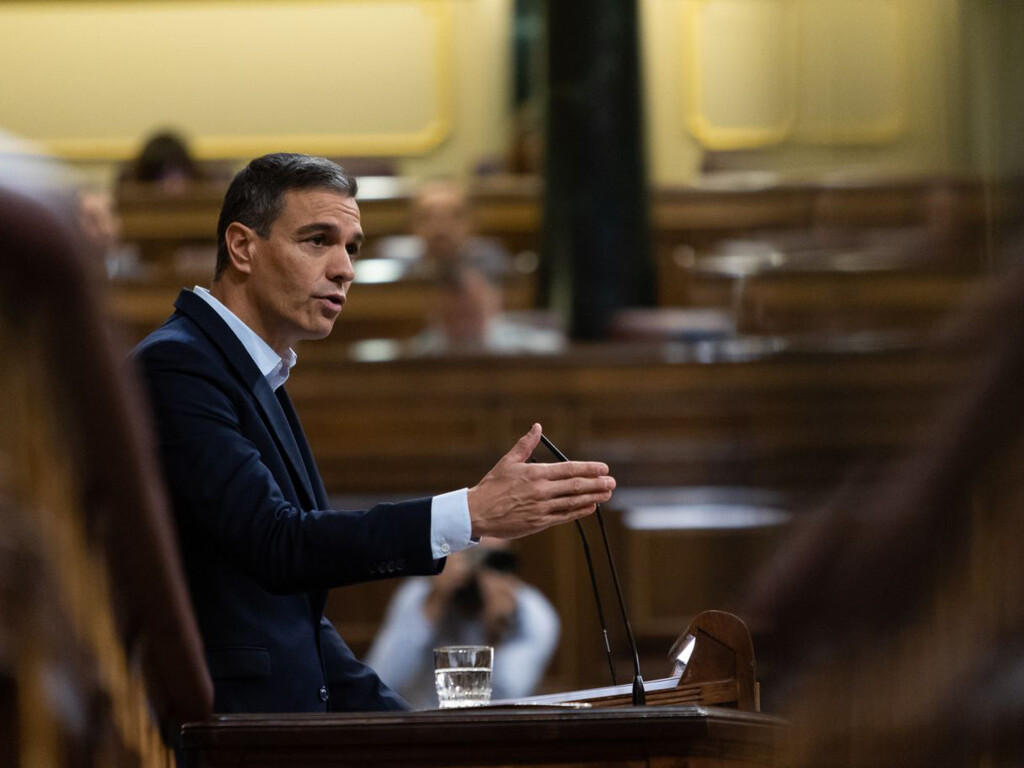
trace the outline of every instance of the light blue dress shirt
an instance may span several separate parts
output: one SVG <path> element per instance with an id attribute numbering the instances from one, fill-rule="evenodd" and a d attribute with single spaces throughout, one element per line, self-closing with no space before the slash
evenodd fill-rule
<path id="1" fill-rule="evenodd" d="M 476 544 L 471 537 L 471 523 L 469 514 L 467 488 L 432 497 L 430 536 L 432 555 L 436 560 Z M 209 304 L 225 322 L 237 337 L 274 391 L 284 384 L 297 360 L 295 350 L 289 349 L 283 359 L 273 348 L 205 288 L 196 285 L 192 291 Z"/>

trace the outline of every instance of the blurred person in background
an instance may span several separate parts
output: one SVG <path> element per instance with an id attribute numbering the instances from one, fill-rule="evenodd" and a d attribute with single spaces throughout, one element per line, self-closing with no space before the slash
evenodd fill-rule
<path id="1" fill-rule="evenodd" d="M 82 238 L 83 249 L 90 261 L 103 277 L 113 278 L 137 274 L 140 268 L 137 249 L 121 242 L 122 223 L 112 194 L 105 190 L 87 186 L 78 190 L 77 221 Z"/>
<path id="2" fill-rule="evenodd" d="M 193 156 L 185 138 L 175 132 L 167 130 L 159 132 L 149 137 L 145 142 L 137 157 L 125 168 L 121 180 L 127 182 L 139 182 L 157 185 L 162 192 L 173 195 L 185 193 L 191 183 L 203 179 L 203 174 Z"/>
<path id="3" fill-rule="evenodd" d="M 78 220 L 81 231 L 85 239 L 85 243 L 90 252 L 99 258 L 104 258 L 116 248 L 120 238 L 121 222 L 115 210 L 112 196 L 106 191 L 84 187 L 79 192 Z"/>
<path id="4" fill-rule="evenodd" d="M 471 264 L 451 264 L 441 270 L 437 278 L 438 289 L 429 327 L 409 341 L 407 352 L 416 355 L 459 353 L 554 353 L 562 350 L 565 345 L 564 335 L 557 330 L 516 321 L 503 312 L 502 274 Z"/>
<path id="5" fill-rule="evenodd" d="M 425 182 L 420 185 L 413 201 L 410 220 L 410 235 L 383 238 L 376 247 L 375 255 L 382 258 L 394 258 L 411 262 L 413 274 L 435 275 L 455 265 L 468 265 L 502 277 L 511 271 L 511 258 L 507 250 L 497 241 L 477 235 L 474 230 L 471 208 L 464 186 L 453 180 L 439 179 Z"/>
<path id="6" fill-rule="evenodd" d="M 517 558 L 506 541 L 484 538 L 476 548 L 450 555 L 445 571 L 437 577 L 410 579 L 397 590 L 389 606 L 383 624 L 367 656 L 367 663 L 377 670 L 383 680 L 417 708 L 437 707 L 434 679 L 432 649 L 443 645 L 490 645 L 495 647 L 492 678 L 493 699 L 524 698 L 536 691 L 557 646 L 560 624 L 556 611 L 540 591 L 517 576 Z"/>

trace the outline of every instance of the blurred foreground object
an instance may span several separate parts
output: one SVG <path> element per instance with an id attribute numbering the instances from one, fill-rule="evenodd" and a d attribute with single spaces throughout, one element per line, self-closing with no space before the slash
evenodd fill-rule
<path id="1" fill-rule="evenodd" d="M 1024 377 L 1024 270 L 1008 274 L 949 326 L 932 356 L 961 366 L 964 374 L 928 420 L 920 447 L 898 462 L 889 463 L 872 483 L 853 480 L 775 559 L 756 581 L 749 613 L 759 648 L 769 647 L 776 662 L 774 677 L 787 688 L 780 710 L 794 721 L 794 766 L 902 766 L 1019 765 L 1024 757 L 1024 557 L 1024 416 L 1020 385 Z"/>
<path id="2" fill-rule="evenodd" d="M 212 704 L 212 685 L 206 672 L 150 442 L 135 393 L 109 343 L 96 298 L 94 275 L 75 248 L 73 195 L 64 187 L 61 202 L 48 206 L 54 188 L 31 172 L 19 172 L 15 189 L 8 166 L 0 159 L 0 348 L 6 362 L 0 371 L 0 729 L 4 764 L 29 766 L 112 765 L 167 765 L 179 723 L 207 716 Z M 43 180 L 60 178 L 61 173 L 37 157 Z"/>

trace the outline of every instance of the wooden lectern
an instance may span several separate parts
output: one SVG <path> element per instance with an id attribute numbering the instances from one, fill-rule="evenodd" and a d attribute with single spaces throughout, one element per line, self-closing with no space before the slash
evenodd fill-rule
<path id="1" fill-rule="evenodd" d="M 646 684 L 648 707 L 630 707 L 629 686 L 579 691 L 495 704 L 475 709 L 433 710 L 403 713 L 317 715 L 246 715 L 224 716 L 184 726 L 183 742 L 188 768 L 216 768 L 288 765 L 422 767 L 542 766 L 546 768 L 618 766 L 672 768 L 739 768 L 781 765 L 781 720 L 757 713 L 757 694 L 752 646 L 747 628 L 736 616 L 711 610 L 698 616 L 671 649 L 677 672 L 669 678 Z"/>
<path id="2" fill-rule="evenodd" d="M 729 707 L 752 712 L 760 711 L 759 694 L 752 643 L 747 626 L 735 615 L 719 611 L 705 611 L 695 618 L 686 632 L 677 639 L 669 653 L 674 669 L 671 677 L 644 682 L 648 706 L 661 706 L 691 704 Z M 568 692 L 530 698 L 523 701 L 534 704 L 578 702 L 594 707 L 631 706 L 631 685 Z"/>

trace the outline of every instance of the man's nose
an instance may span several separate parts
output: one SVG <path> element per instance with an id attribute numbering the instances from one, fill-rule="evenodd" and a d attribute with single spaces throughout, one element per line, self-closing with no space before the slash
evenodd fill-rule
<path id="1" fill-rule="evenodd" d="M 327 276 L 331 281 L 342 283 L 354 281 L 355 274 L 353 262 L 351 257 L 345 248 L 340 248 L 338 254 L 331 260 Z"/>

